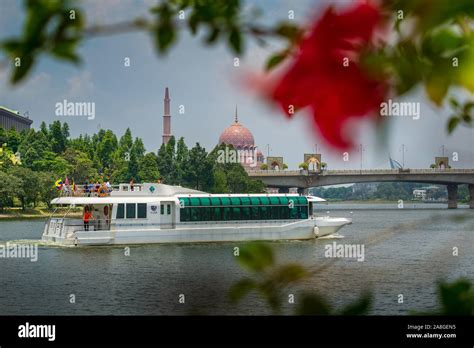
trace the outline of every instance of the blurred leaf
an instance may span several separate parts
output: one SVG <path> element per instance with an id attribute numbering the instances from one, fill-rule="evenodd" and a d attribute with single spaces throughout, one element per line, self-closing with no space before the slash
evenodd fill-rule
<path id="1" fill-rule="evenodd" d="M 458 101 L 453 97 L 452 96 L 449 100 L 449 102 L 452 108 L 455 109 L 459 108 L 460 105 Z"/>
<path id="2" fill-rule="evenodd" d="M 474 315 L 474 292 L 471 283 L 466 279 L 461 279 L 451 283 L 443 282 L 439 283 L 439 294 L 442 307 L 442 315 Z"/>
<path id="3" fill-rule="evenodd" d="M 450 28 L 444 28 L 435 31 L 433 34 L 426 36 L 422 44 L 422 49 L 424 54 L 430 56 L 436 55 L 437 56 L 443 56 L 445 57 L 450 56 L 456 51 L 463 48 L 463 46 L 466 47 L 466 42 L 462 36 L 456 33 Z"/>
<path id="4" fill-rule="evenodd" d="M 216 27 L 212 29 L 206 39 L 205 38 L 206 43 L 211 44 L 215 42 L 218 39 L 220 32 L 219 28 Z"/>
<path id="5" fill-rule="evenodd" d="M 288 23 L 289 22 L 285 22 L 278 25 L 275 30 L 275 33 L 280 36 L 286 38 L 292 42 L 296 42 L 297 41 L 301 38 L 302 34 L 301 30 L 298 26 Z"/>
<path id="6" fill-rule="evenodd" d="M 426 62 L 423 61 L 417 48 L 413 42 L 405 40 L 399 43 L 396 47 L 393 57 L 391 58 L 391 62 L 395 70 L 396 76 L 397 74 L 396 88 L 399 95 L 406 93 L 421 81 L 427 69 Z"/>
<path id="7" fill-rule="evenodd" d="M 274 68 L 282 62 L 283 62 L 287 55 L 284 53 L 277 53 L 269 58 L 266 63 L 266 68 L 265 66 L 266 71 L 269 71 Z"/>
<path id="8" fill-rule="evenodd" d="M 441 106 L 450 86 L 450 79 L 449 75 L 433 72 L 426 82 L 425 87 L 427 93 L 430 100 L 434 102 L 436 105 Z"/>
<path id="9" fill-rule="evenodd" d="M 22 80 L 29 72 L 34 63 L 34 59 L 32 55 L 25 55 L 21 57 L 21 65 L 13 68 L 13 74 L 11 78 L 11 82 L 14 84 Z"/>
<path id="10" fill-rule="evenodd" d="M 244 245 L 240 249 L 240 254 L 238 260 L 240 264 L 248 269 L 256 272 L 260 272 L 273 265 L 274 261 L 273 252 L 269 246 L 265 244 L 256 242 Z"/>
<path id="11" fill-rule="evenodd" d="M 75 63 L 79 63 L 81 61 L 80 60 L 79 56 L 75 53 L 78 41 L 76 40 L 63 40 L 65 41 L 58 42 L 52 50 L 52 54 L 57 57 L 63 59 L 71 61 Z"/>
<path id="12" fill-rule="evenodd" d="M 286 285 L 300 280 L 306 277 L 307 273 L 305 269 L 301 265 L 297 264 L 288 264 L 279 267 L 272 275 L 271 277 L 276 283 Z"/>
<path id="13" fill-rule="evenodd" d="M 366 293 L 362 295 L 361 296 L 361 297 L 351 304 L 347 305 L 344 309 L 342 309 L 340 314 L 343 315 L 360 315 L 367 314 L 370 309 L 370 307 L 372 303 L 372 296 L 370 293 Z"/>
<path id="14" fill-rule="evenodd" d="M 237 302 L 247 295 L 250 291 L 255 290 L 257 286 L 256 282 L 250 279 L 246 278 L 240 280 L 240 281 L 233 285 L 229 291 L 229 296 L 232 302 Z"/>
<path id="15" fill-rule="evenodd" d="M 236 54 L 240 54 L 242 51 L 242 39 L 240 31 L 238 28 L 233 28 L 230 33 L 229 36 L 229 44 L 230 46 Z"/>
<path id="16" fill-rule="evenodd" d="M 157 30 L 156 37 L 156 44 L 159 52 L 162 53 L 166 52 L 166 51 L 171 45 L 175 39 L 175 32 L 173 26 L 163 25 Z"/>
<path id="17" fill-rule="evenodd" d="M 455 129 L 458 125 L 460 121 L 461 120 L 457 117 L 454 116 L 449 119 L 447 127 L 448 133 L 451 134 Z"/>
<path id="18" fill-rule="evenodd" d="M 301 300 L 298 305 L 296 311 L 296 315 L 327 315 L 331 314 L 331 308 L 329 304 L 321 295 L 315 293 L 313 294 L 305 294 L 301 296 Z"/>

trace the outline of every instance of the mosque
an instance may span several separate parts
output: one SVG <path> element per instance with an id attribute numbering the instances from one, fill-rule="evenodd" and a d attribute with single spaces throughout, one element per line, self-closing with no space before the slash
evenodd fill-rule
<path id="1" fill-rule="evenodd" d="M 264 157 L 262 152 L 257 147 L 253 136 L 249 129 L 245 127 L 239 122 L 237 108 L 236 106 L 234 118 L 234 122 L 222 132 L 219 138 L 218 144 L 231 145 L 237 152 L 237 160 L 246 170 L 259 169 L 264 162 Z M 163 123 L 163 131 L 162 140 L 165 145 L 171 137 L 171 129 L 170 100 L 168 86 L 165 90 Z"/>
<path id="2" fill-rule="evenodd" d="M 260 169 L 260 167 L 264 162 L 264 158 L 263 153 L 259 150 L 255 144 L 254 138 L 250 130 L 242 125 L 238 120 L 237 107 L 236 107 L 234 119 L 234 122 L 222 132 L 219 138 L 218 144 L 232 145 L 232 146 L 237 152 L 239 161 L 245 169 Z"/>

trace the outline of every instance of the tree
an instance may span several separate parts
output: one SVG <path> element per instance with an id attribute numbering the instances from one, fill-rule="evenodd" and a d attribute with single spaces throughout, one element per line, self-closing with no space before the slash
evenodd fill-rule
<path id="1" fill-rule="evenodd" d="M 7 131 L 7 146 L 15 153 L 17 152 L 19 147 L 21 143 L 21 138 L 20 133 L 19 133 L 14 129 L 16 128 L 11 128 L 11 129 Z"/>
<path id="2" fill-rule="evenodd" d="M 172 157 L 170 153 L 167 149 L 165 144 L 162 144 L 158 152 L 157 159 L 157 165 L 163 181 L 163 183 L 168 184 L 173 181 L 172 165 L 172 161 L 173 161 Z"/>
<path id="3" fill-rule="evenodd" d="M 22 183 L 20 179 L 1 170 L 0 171 L 0 211 L 3 211 L 5 207 L 13 206 L 13 199 L 19 194 L 21 194 L 22 187 Z"/>
<path id="4" fill-rule="evenodd" d="M 93 180 L 97 180 L 99 177 L 99 173 L 86 153 L 70 148 L 68 148 L 64 153 L 63 157 L 71 166 L 69 171 L 65 175 L 74 180 L 75 183 L 83 183 L 87 181 Z"/>
<path id="5" fill-rule="evenodd" d="M 57 154 L 61 153 L 66 149 L 67 137 L 69 134 L 68 130 L 68 126 L 62 126 L 60 121 L 57 120 L 50 124 L 49 129 L 49 139 L 51 143 L 51 150 Z"/>
<path id="6" fill-rule="evenodd" d="M 198 143 L 190 150 L 188 160 L 185 166 L 184 173 L 184 178 L 187 183 L 192 187 L 198 190 L 204 190 L 204 191 L 212 189 L 214 177 L 208 174 L 213 173 L 214 165 L 214 161 L 212 157 L 208 155 L 205 149 Z"/>
<path id="7" fill-rule="evenodd" d="M 51 203 L 50 203 L 53 198 L 57 197 L 58 191 L 54 185 L 56 180 L 57 180 L 54 173 L 44 171 L 38 173 L 39 185 L 39 199 L 44 202 L 45 202 L 49 209 L 51 207 Z"/>
<path id="8" fill-rule="evenodd" d="M 157 158 L 154 153 L 150 152 L 145 155 L 144 157 L 139 160 L 138 180 L 142 182 L 156 182 L 160 177 L 160 175 L 157 164 Z"/>
<path id="9" fill-rule="evenodd" d="M 20 200 L 21 204 L 22 210 L 25 210 L 28 204 L 31 203 L 35 204 L 39 193 L 39 180 L 37 174 L 30 169 L 25 167 L 18 166 L 14 166 L 9 169 L 8 174 L 18 179 L 18 182 L 20 186 L 15 192 L 15 196 Z"/>
<path id="10" fill-rule="evenodd" d="M 100 140 L 97 146 L 97 155 L 102 165 L 102 172 L 106 172 L 111 167 L 113 160 L 113 154 L 117 151 L 118 147 L 118 143 L 117 139 L 115 135 L 111 130 L 107 130 L 103 136 Z"/>

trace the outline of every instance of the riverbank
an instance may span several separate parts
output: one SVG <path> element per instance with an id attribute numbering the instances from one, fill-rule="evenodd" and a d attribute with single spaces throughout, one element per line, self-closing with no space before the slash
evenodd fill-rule
<path id="1" fill-rule="evenodd" d="M 30 208 L 23 210 L 20 208 L 8 208 L 0 212 L 0 221 L 7 220 L 25 220 L 44 219 L 48 218 L 55 210 L 55 214 L 66 213 L 68 209 L 66 208 L 57 209 L 57 210 L 46 208 Z M 69 212 L 68 216 L 81 217 L 81 211 L 79 210 L 73 212 Z"/>

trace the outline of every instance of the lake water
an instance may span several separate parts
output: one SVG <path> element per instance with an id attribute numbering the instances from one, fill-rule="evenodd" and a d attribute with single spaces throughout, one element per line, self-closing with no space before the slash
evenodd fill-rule
<path id="1" fill-rule="evenodd" d="M 125 256 L 123 247 L 55 248 L 40 246 L 37 263 L 26 259 L 12 259 L 0 258 L 0 315 L 7 315 L 69 315 L 162 315 L 185 314 L 231 314 L 254 315 L 271 313 L 263 300 L 253 293 L 237 305 L 230 304 L 227 295 L 229 287 L 248 273 L 238 265 L 232 249 L 240 243 L 207 243 L 199 244 L 131 246 L 129 256 Z M 318 215 L 353 217 L 353 224 L 340 230 L 341 238 L 300 241 L 270 242 L 280 263 L 298 262 L 311 269 L 329 261 L 325 256 L 325 245 L 335 242 L 339 244 L 365 244 L 365 259 L 362 263 L 354 259 L 339 259 L 326 270 L 288 290 L 288 294 L 294 294 L 297 303 L 299 290 L 317 291 L 325 295 L 336 308 L 354 299 L 365 289 L 373 290 L 374 298 L 371 314 L 408 314 L 410 310 L 427 311 L 437 309 L 436 280 L 455 280 L 461 276 L 474 280 L 474 216 L 469 209 L 447 210 L 444 204 L 409 204 L 398 210 L 395 204 L 324 205 L 318 207 Z M 26 221 L 0 221 L 0 243 L 25 239 L 40 240 L 44 224 L 42 220 Z M 394 230 L 391 237 L 374 243 L 374 238 L 384 236 L 399 224 L 409 224 L 403 228 Z M 285 304 L 285 313 L 291 313 L 293 304 Z M 179 294 L 185 294 L 185 304 L 179 304 Z M 467 220 L 457 221 L 452 218 L 470 216 Z M 398 294 L 403 294 L 404 302 L 398 303 Z M 458 248 L 459 256 L 453 256 L 454 247 Z M 75 297 L 75 304 L 69 303 L 72 293 Z"/>

